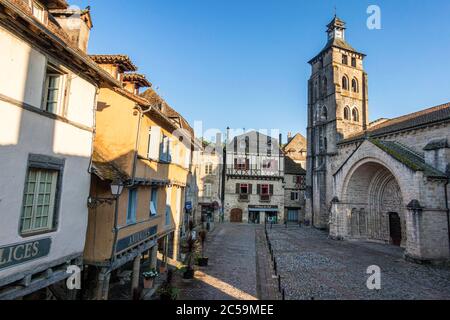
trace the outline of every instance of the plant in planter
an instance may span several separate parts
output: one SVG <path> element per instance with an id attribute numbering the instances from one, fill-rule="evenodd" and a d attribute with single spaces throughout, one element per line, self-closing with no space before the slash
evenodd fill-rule
<path id="1" fill-rule="evenodd" d="M 183 274 L 183 278 L 186 279 L 192 279 L 194 276 L 194 270 L 192 264 L 195 246 L 195 241 L 192 236 L 191 234 L 187 240 L 188 247 L 187 260 L 187 265 L 185 270 Z"/>
<path id="2" fill-rule="evenodd" d="M 206 241 L 207 232 L 204 230 L 203 230 L 199 232 L 199 236 L 201 244 L 201 256 L 202 257 L 198 258 L 198 265 L 201 266 L 206 267 L 208 264 L 208 257 L 205 257 L 204 254 L 204 249 Z"/>
<path id="3" fill-rule="evenodd" d="M 152 269 L 146 272 L 143 272 L 144 284 L 144 288 L 149 289 L 153 287 L 154 280 L 159 274 L 157 270 L 156 269 Z"/>
<path id="4" fill-rule="evenodd" d="M 178 297 L 179 293 L 179 289 L 172 286 L 172 281 L 173 271 L 169 269 L 166 280 L 161 286 L 158 290 L 157 292 L 158 296 L 159 294 L 160 300 L 176 300 Z"/>

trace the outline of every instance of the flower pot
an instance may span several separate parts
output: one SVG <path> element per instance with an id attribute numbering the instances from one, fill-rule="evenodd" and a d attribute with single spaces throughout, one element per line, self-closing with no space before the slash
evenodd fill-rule
<path id="1" fill-rule="evenodd" d="M 183 278 L 186 279 L 193 279 L 194 277 L 194 271 L 193 269 L 189 269 L 185 271 L 183 275 Z"/>
<path id="2" fill-rule="evenodd" d="M 151 289 L 153 286 L 154 282 L 154 278 L 144 278 L 144 288 L 147 289 Z"/>
<path id="3" fill-rule="evenodd" d="M 198 266 L 204 267 L 208 266 L 208 258 L 206 257 L 201 257 L 203 258 L 198 258 L 197 262 L 198 264 Z"/>

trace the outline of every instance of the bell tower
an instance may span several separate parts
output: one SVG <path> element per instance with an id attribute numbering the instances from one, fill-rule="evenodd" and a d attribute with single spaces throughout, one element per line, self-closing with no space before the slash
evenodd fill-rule
<path id="1" fill-rule="evenodd" d="M 328 229 L 329 210 L 332 192 L 332 158 L 337 152 L 337 143 L 349 136 L 367 129 L 368 123 L 368 102 L 367 75 L 363 68 L 363 62 L 365 55 L 357 51 L 346 42 L 346 25 L 344 21 L 335 16 L 327 26 L 327 31 L 328 40 L 326 45 L 309 63 L 312 68 L 312 73 L 308 83 L 308 123 L 307 190 L 306 217 L 316 228 Z"/>

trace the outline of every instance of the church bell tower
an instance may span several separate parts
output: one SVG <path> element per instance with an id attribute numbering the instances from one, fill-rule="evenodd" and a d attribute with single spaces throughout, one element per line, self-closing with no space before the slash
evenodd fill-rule
<path id="1" fill-rule="evenodd" d="M 342 140 L 356 133 L 366 130 L 368 125 L 368 102 L 367 75 L 364 70 L 363 65 L 364 54 L 357 51 L 346 42 L 346 25 L 344 21 L 335 16 L 327 26 L 327 44 L 309 63 L 312 68 L 312 74 L 308 83 L 308 123 L 307 190 L 306 218 L 316 227 L 322 229 L 328 229 L 329 212 L 331 206 L 333 163 L 332 158 L 337 154 L 337 144 Z"/>

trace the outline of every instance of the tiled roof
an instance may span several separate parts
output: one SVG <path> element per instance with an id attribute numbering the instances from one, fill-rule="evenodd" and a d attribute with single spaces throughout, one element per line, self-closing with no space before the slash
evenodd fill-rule
<path id="1" fill-rule="evenodd" d="M 111 162 L 106 161 L 95 149 L 93 153 L 92 172 L 102 180 L 114 181 L 117 180 L 126 181 L 130 179 L 130 178 L 127 174 L 123 172 Z"/>
<path id="2" fill-rule="evenodd" d="M 67 4 L 66 0 L 41 0 L 42 4 L 43 4 L 49 9 L 65 9 L 69 7 L 68 2 Z"/>
<path id="3" fill-rule="evenodd" d="M 285 174 L 302 175 L 306 175 L 306 171 L 301 167 L 301 165 L 295 162 L 290 158 L 286 156 L 284 157 L 285 161 L 285 166 L 284 170 Z"/>
<path id="4" fill-rule="evenodd" d="M 364 56 L 365 55 L 361 53 L 356 50 L 352 47 L 344 40 L 337 38 L 333 38 L 332 40 L 328 41 L 325 47 L 313 58 L 308 62 L 311 63 L 325 52 L 331 48 L 333 47 L 353 52 L 358 53 Z"/>
<path id="5" fill-rule="evenodd" d="M 146 79 L 145 75 L 140 74 L 136 73 L 124 73 L 123 76 L 123 81 L 129 82 L 133 82 L 137 84 L 138 86 L 143 87 L 150 87 L 153 85 Z"/>
<path id="6" fill-rule="evenodd" d="M 426 177 L 441 178 L 447 178 L 445 174 L 429 165 L 427 165 L 423 156 L 411 150 L 407 147 L 397 142 L 393 141 L 388 141 L 376 139 L 369 139 L 372 143 L 390 155 L 394 158 L 408 167 L 414 171 L 422 171 Z"/>
<path id="7" fill-rule="evenodd" d="M 360 139 L 366 136 L 376 137 L 414 128 L 438 122 L 446 121 L 450 121 L 450 102 L 442 105 L 437 106 L 389 120 L 369 128 L 366 132 L 362 132 L 348 138 L 340 142 L 341 143 L 349 142 Z"/>
<path id="8" fill-rule="evenodd" d="M 122 67 L 123 71 L 130 71 L 132 72 L 137 71 L 137 67 L 133 64 L 130 58 L 126 55 L 122 55 L 118 54 L 119 55 L 90 55 L 90 58 L 99 64 L 118 64 Z"/>

